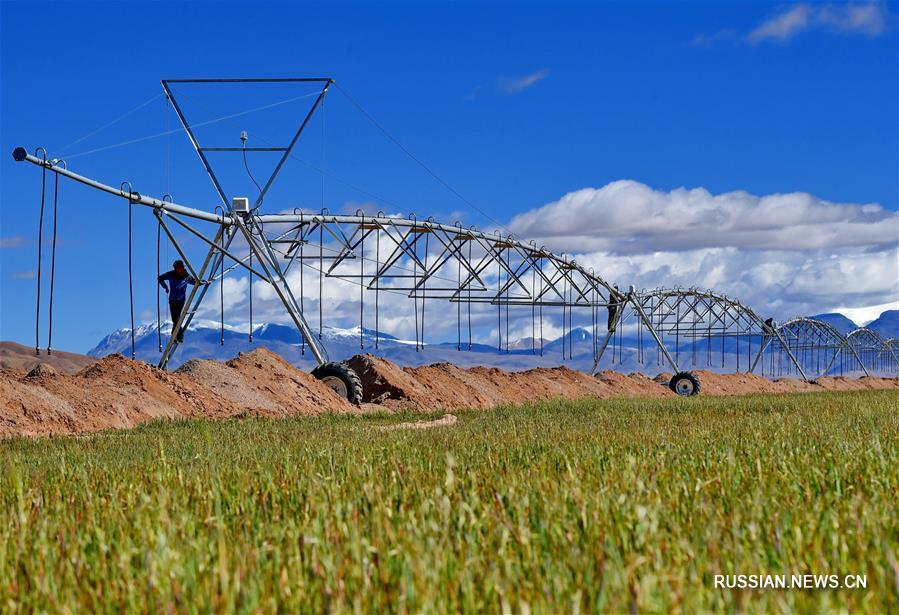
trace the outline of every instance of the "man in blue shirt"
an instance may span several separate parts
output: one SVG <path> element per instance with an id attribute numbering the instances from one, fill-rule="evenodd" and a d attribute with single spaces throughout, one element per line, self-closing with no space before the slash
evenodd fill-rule
<path id="1" fill-rule="evenodd" d="M 183 261 L 177 259 L 173 264 L 173 270 L 166 272 L 158 277 L 158 282 L 164 289 L 168 295 L 171 316 L 173 324 L 172 327 L 172 336 L 176 335 L 175 328 L 184 306 L 186 298 L 186 290 L 188 285 L 195 285 L 208 282 L 198 281 L 187 273 Z M 183 343 L 183 330 L 177 331 L 177 339 L 178 343 Z"/>

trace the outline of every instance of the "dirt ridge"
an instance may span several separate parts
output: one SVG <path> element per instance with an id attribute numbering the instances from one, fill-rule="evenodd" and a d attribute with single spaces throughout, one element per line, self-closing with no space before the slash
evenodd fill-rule
<path id="1" fill-rule="evenodd" d="M 47 364 L 35 365 L 29 372 L 0 369 L 0 437 L 17 435 L 34 436 L 93 432 L 113 428 L 128 428 L 156 419 L 308 416 L 323 413 L 353 413 L 407 408 L 437 413 L 468 408 L 482 409 L 557 398 L 669 397 L 674 395 L 664 384 L 671 375 L 662 373 L 654 379 L 638 373 L 626 374 L 605 370 L 595 377 L 563 367 L 512 372 L 490 367 L 461 368 L 447 362 L 406 369 L 373 355 L 358 355 L 347 361 L 362 379 L 366 395 L 361 409 L 353 406 L 309 374 L 298 369 L 273 352 L 261 347 L 225 362 L 194 359 L 170 373 L 120 355 L 109 355 L 71 375 Z M 825 377 L 812 384 L 790 379 L 775 381 L 749 373 L 724 375 L 698 370 L 704 396 L 879 389 L 899 390 L 899 378 L 859 378 Z"/>

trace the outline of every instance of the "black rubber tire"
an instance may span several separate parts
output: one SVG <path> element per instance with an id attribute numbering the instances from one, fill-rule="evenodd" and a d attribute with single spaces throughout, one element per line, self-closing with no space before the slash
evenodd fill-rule
<path id="1" fill-rule="evenodd" d="M 335 392 L 344 397 L 351 403 L 355 405 L 361 404 L 363 397 L 363 389 L 361 380 L 358 374 L 344 362 L 328 362 L 313 369 L 311 373 L 316 379 L 325 381 Z M 340 386 L 333 386 L 335 378 L 341 382 L 344 390 L 339 390 Z"/>
<path id="2" fill-rule="evenodd" d="M 668 385 L 672 391 L 681 396 L 690 396 L 699 395 L 701 388 L 699 378 L 691 372 L 679 372 L 672 377 Z"/>

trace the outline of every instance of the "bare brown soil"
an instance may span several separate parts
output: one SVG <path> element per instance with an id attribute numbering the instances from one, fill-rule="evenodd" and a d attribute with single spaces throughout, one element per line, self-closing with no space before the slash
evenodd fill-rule
<path id="1" fill-rule="evenodd" d="M 7 370 L 0 372 L 0 435 L 46 435 L 90 432 L 113 428 L 129 428 L 154 419 L 210 418 L 215 419 L 249 416 L 287 416 L 310 415 L 325 412 L 354 412 L 358 410 L 310 375 L 296 369 L 271 351 L 259 349 L 223 364 L 215 361 L 192 361 L 172 373 L 117 355 L 105 357 L 74 375 L 60 373 L 52 368 L 42 367 L 25 375 Z"/>
<path id="2" fill-rule="evenodd" d="M 760 375 L 743 373 L 735 374 L 719 374 L 703 370 L 696 370 L 692 373 L 697 375 L 700 381 L 702 395 L 737 395 L 786 393 L 883 389 L 899 390 L 899 378 L 864 377 L 858 378 L 834 377 L 823 377 L 812 383 L 808 383 L 796 378 L 786 378 L 771 380 Z M 671 373 L 662 373 L 655 378 L 655 382 L 666 383 L 671 377 Z"/>
<path id="3" fill-rule="evenodd" d="M 49 365 L 59 372 L 71 374 L 75 373 L 98 360 L 94 357 L 75 353 L 53 350 L 51 355 L 46 355 L 46 349 L 42 349 L 40 355 L 35 355 L 34 349 L 14 342 L 2 341 L 0 345 L 0 369 L 4 369 L 27 372 L 39 364 Z"/>
<path id="4" fill-rule="evenodd" d="M 435 412 L 468 408 L 482 409 L 557 398 L 665 397 L 674 395 L 665 385 L 671 374 L 661 374 L 653 380 L 643 375 L 602 371 L 596 378 L 563 367 L 513 372 L 483 367 L 465 369 L 446 363 L 406 369 L 371 355 L 356 355 L 349 362 L 363 380 L 365 396 L 362 408 L 354 407 L 310 375 L 298 370 L 269 350 L 257 349 L 224 363 L 210 360 L 193 360 L 171 373 L 114 354 L 70 375 L 45 362 L 28 370 L 0 369 L 0 436 L 70 434 L 131 427 L 156 419 L 278 417 L 391 410 L 405 408 Z M 752 374 L 721 375 L 698 370 L 703 395 L 725 395 L 873 389 L 899 389 L 899 378 L 870 378 L 853 379 L 830 377 L 811 384 L 795 380 L 772 381 Z M 438 425 L 449 424 L 443 417 Z"/>

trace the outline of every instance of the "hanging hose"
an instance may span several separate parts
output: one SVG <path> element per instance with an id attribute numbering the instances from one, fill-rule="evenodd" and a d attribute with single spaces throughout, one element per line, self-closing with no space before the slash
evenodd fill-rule
<path id="1" fill-rule="evenodd" d="M 506 312 L 506 328 L 505 335 L 506 353 L 509 354 L 509 328 L 510 314 L 509 314 L 511 283 L 511 275 L 509 267 L 509 254 L 507 248 L 506 253 L 506 284 L 509 288 L 507 289 Z M 507 241 L 512 242 L 512 237 L 510 234 Z"/>
<path id="2" fill-rule="evenodd" d="M 645 358 L 644 357 L 643 330 L 643 319 L 638 317 L 637 321 L 638 325 L 637 336 L 638 358 L 638 362 L 640 365 L 644 365 Z"/>
<path id="3" fill-rule="evenodd" d="M 497 349 L 498 353 L 502 351 L 502 305 L 500 300 L 501 290 L 501 279 L 502 271 L 500 263 L 501 259 L 501 254 L 500 257 L 497 261 L 497 320 L 498 324 L 497 329 L 498 340 Z"/>
<path id="4" fill-rule="evenodd" d="M 727 317 L 727 313 L 726 310 L 722 317 L 722 328 L 721 361 L 721 367 L 724 368 L 726 359 L 725 358 L 726 327 L 727 327 L 726 319 Z"/>
<path id="5" fill-rule="evenodd" d="M 543 304 L 542 297 L 544 289 L 544 282 L 542 272 L 542 259 L 543 247 L 541 247 L 541 256 L 537 263 L 537 266 L 540 273 L 540 292 L 539 296 L 541 297 L 538 310 L 539 316 L 539 327 L 540 349 L 540 356 L 542 357 L 544 353 L 543 321 Z"/>
<path id="6" fill-rule="evenodd" d="M 360 292 L 360 305 L 359 309 L 360 317 L 360 331 L 359 335 L 360 345 L 360 350 L 364 350 L 364 292 L 365 288 L 364 279 L 364 254 L 365 224 L 365 218 L 364 213 L 359 210 L 356 215 L 361 215 L 361 234 L 359 246 L 360 246 L 360 253 L 359 257 L 360 263 L 360 282 L 359 286 Z"/>
<path id="7" fill-rule="evenodd" d="M 303 249 L 305 241 L 305 237 L 303 235 L 303 227 L 302 214 L 301 213 L 300 228 L 300 232 L 298 236 L 300 240 L 298 248 L 299 252 L 300 272 L 300 312 L 304 314 L 304 260 Z M 306 340 L 305 335 L 301 335 L 301 340 L 300 344 L 301 348 L 301 355 L 304 356 L 305 352 Z M 297 215 L 297 210 L 295 209 L 293 214 Z"/>
<path id="8" fill-rule="evenodd" d="M 417 353 L 420 350 L 419 345 L 419 321 L 418 304 L 417 281 L 417 265 L 418 261 L 417 254 L 417 238 L 412 244 L 413 254 L 412 260 L 413 264 L 413 288 L 412 290 L 414 302 L 414 314 L 415 336 L 415 349 Z M 417 222 L 417 216 L 413 213 L 409 213 L 409 219 Z M 404 238 L 403 242 L 408 246 L 408 242 Z"/>
<path id="9" fill-rule="evenodd" d="M 747 374 L 752 368 L 752 329 L 750 324 L 748 339 L 747 354 Z"/>
<path id="10" fill-rule="evenodd" d="M 532 279 L 531 295 L 532 303 L 532 333 L 531 337 L 532 355 L 536 353 L 536 304 L 537 300 L 536 289 L 536 271 L 537 261 L 532 259 L 531 265 Z M 531 259 L 536 251 L 536 243 L 532 240 L 528 243 L 532 246 Z"/>
<path id="11" fill-rule="evenodd" d="M 40 356 L 39 341 L 39 326 L 40 318 L 42 254 L 42 239 L 46 186 L 46 163 L 42 167 L 42 181 L 40 211 L 39 218 L 38 241 L 37 276 L 36 318 L 35 325 L 35 354 Z M 47 160 L 47 154 L 45 148 L 36 148 L 35 155 L 39 151 L 43 152 L 42 157 L 44 164 Z"/>
<path id="12" fill-rule="evenodd" d="M 160 284 L 156 283 L 156 305 L 157 327 L 157 332 L 158 350 L 161 354 L 163 350 L 161 332 L 161 313 Z M 158 281 L 161 274 L 160 258 L 161 244 L 161 220 L 157 217 L 156 255 L 156 278 Z"/>
<path id="13" fill-rule="evenodd" d="M 598 326 L 597 319 L 597 311 L 598 293 L 595 285 L 592 285 L 591 302 L 591 317 L 592 339 L 592 357 L 595 362 L 598 352 L 598 347 L 597 330 Z M 590 270 L 591 278 L 595 279 L 595 272 L 592 267 Z"/>
<path id="14" fill-rule="evenodd" d="M 57 240 L 57 223 L 58 201 L 59 175 L 57 172 L 54 178 L 53 230 L 52 235 L 50 285 L 49 302 L 48 325 L 48 336 L 47 355 L 52 354 L 53 313 L 54 299 L 55 271 L 55 260 Z M 53 164 L 57 165 L 61 164 L 65 168 L 65 162 L 62 160 L 55 160 Z"/>
<path id="15" fill-rule="evenodd" d="M 136 355 L 135 348 L 134 305 L 133 290 L 133 209 L 134 195 L 139 194 L 134 192 L 130 182 L 123 182 L 121 185 L 121 190 L 124 195 L 124 185 L 128 183 L 128 194 L 127 198 L 128 202 L 128 267 L 129 289 L 130 324 L 131 350 L 131 360 L 135 359 Z"/>
<path id="16" fill-rule="evenodd" d="M 461 275 L 462 261 L 461 252 L 462 246 L 461 242 L 462 234 L 462 224 L 460 220 L 455 223 L 458 228 L 457 237 L 460 242 L 457 254 L 457 291 L 459 295 L 457 298 L 457 351 L 461 351 L 461 288 L 462 284 Z"/>
<path id="17" fill-rule="evenodd" d="M 468 293 L 467 310 L 467 340 L 468 338 L 467 349 L 470 351 L 472 347 L 472 329 L 471 306 L 472 291 L 471 290 L 471 282 L 467 286 Z M 468 263 L 472 263 L 472 241 L 468 240 Z M 471 226 L 470 229 L 475 227 Z"/>
<path id="18" fill-rule="evenodd" d="M 425 343 L 425 313 L 426 291 L 426 287 L 428 276 L 428 262 L 429 244 L 430 232 L 428 229 L 425 234 L 425 241 L 423 265 L 422 293 L 421 330 L 421 345 L 423 350 Z M 426 221 L 426 223 L 431 222 L 434 217 L 429 217 Z"/>
<path id="19" fill-rule="evenodd" d="M 375 283 L 375 349 L 379 349 L 379 292 L 380 270 L 381 266 L 380 259 L 380 232 L 381 228 L 379 224 L 376 233 L 376 276 L 374 281 Z M 384 216 L 384 212 L 379 211 L 376 217 L 380 218 Z"/>
<path id="20" fill-rule="evenodd" d="M 224 219 L 225 213 L 223 205 L 215 207 L 215 213 L 221 216 L 222 221 L 220 235 L 220 274 L 219 278 L 220 296 L 220 346 L 224 346 L 225 342 L 224 333 L 224 283 L 225 269 L 224 265 L 225 259 L 224 251 L 225 247 L 225 230 Z"/>
<path id="21" fill-rule="evenodd" d="M 253 274 L 252 270 L 253 264 L 253 250 L 250 246 L 249 257 L 249 269 L 250 267 L 249 276 L 248 294 L 249 304 L 249 328 L 248 339 L 249 343 L 253 343 Z M 252 241 L 252 230 L 250 233 L 250 241 Z"/>
<path id="22" fill-rule="evenodd" d="M 563 278 L 562 301 L 562 360 L 564 361 L 566 357 L 565 353 L 566 333 L 566 307 L 568 296 L 568 281 L 567 276 Z M 614 352 L 613 354 L 613 360 L 614 358 Z"/>
<path id="23" fill-rule="evenodd" d="M 319 326 L 318 339 L 321 340 L 323 331 L 323 253 L 324 249 L 323 240 L 323 235 L 324 219 L 322 218 L 319 223 L 319 306 Z M 324 216 L 327 209 L 323 208 L 321 211 L 322 216 Z"/>
<path id="24" fill-rule="evenodd" d="M 156 257 L 156 265 L 157 281 L 158 281 L 161 274 L 161 230 L 162 224 L 160 215 L 157 209 L 156 213 L 157 219 Z M 157 283 L 156 288 L 157 335 L 158 351 L 162 354 L 164 348 L 162 343 L 161 324 L 160 284 Z M 168 192 L 160 200 L 165 201 L 172 202 L 173 198 Z"/>
<path id="25" fill-rule="evenodd" d="M 681 310 L 681 305 L 679 300 L 676 307 L 675 341 L 675 362 L 679 364 L 680 336 Z"/>

